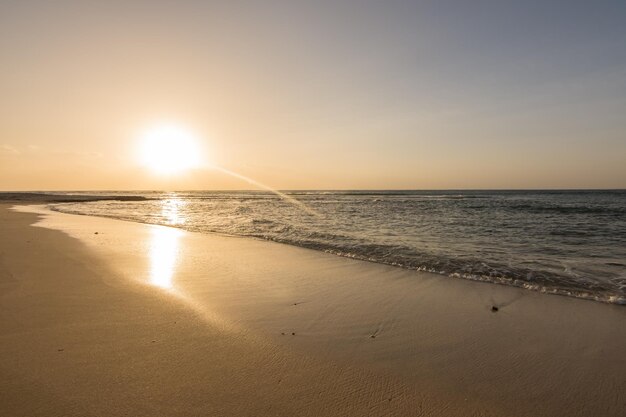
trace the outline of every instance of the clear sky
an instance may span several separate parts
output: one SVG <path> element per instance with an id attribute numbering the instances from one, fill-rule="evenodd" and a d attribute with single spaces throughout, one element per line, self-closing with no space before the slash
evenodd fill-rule
<path id="1" fill-rule="evenodd" d="M 581 188 L 626 188 L 626 1 L 610 1 L 480 1 L 341 1 L 156 1 L 58 1 L 0 0 L 0 190 L 101 189 L 207 189 L 252 188 L 249 184 L 210 168 L 212 163 L 279 189 Z M 204 165 L 166 176 L 142 166 L 137 144 L 147 131 L 164 123 L 175 124 L 195 136 Z"/>

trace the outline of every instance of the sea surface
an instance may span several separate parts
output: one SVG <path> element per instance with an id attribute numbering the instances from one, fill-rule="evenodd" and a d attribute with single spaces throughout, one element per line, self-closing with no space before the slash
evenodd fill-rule
<path id="1" fill-rule="evenodd" d="M 102 201 L 52 204 L 51 208 L 61 212 L 109 217 L 140 222 L 164 225 L 205 233 L 216 233 L 259 238 L 312 249 L 343 256 L 415 270 L 429 271 L 455 278 L 483 281 L 616 304 L 626 304 L 626 191 L 290 191 L 280 195 L 264 191 L 228 192 L 141 192 L 125 193 L 149 197 L 147 201 Z"/>

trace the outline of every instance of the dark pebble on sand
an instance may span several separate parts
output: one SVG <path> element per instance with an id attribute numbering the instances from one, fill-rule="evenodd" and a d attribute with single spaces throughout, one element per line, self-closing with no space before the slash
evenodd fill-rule
<path id="1" fill-rule="evenodd" d="M 499 311 L 499 308 L 496 306 L 492 306 L 491 309 L 492 312 L 496 312 Z"/>
<path id="2" fill-rule="evenodd" d="M 295 336 L 295 332 L 292 332 L 292 336 Z"/>

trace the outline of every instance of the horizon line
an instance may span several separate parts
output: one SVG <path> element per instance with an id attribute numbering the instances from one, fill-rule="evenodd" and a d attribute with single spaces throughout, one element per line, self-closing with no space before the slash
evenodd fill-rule
<path id="1" fill-rule="evenodd" d="M 315 188 L 291 189 L 276 189 L 276 191 L 287 192 L 321 191 L 328 192 L 345 192 L 349 191 L 362 192 L 384 192 L 433 191 L 626 191 L 626 188 L 425 188 L 421 189 L 417 188 L 339 188 L 335 189 Z M 269 192 L 271 191 L 260 189 L 239 189 L 234 188 L 230 189 L 179 189 L 175 190 L 155 189 L 44 189 L 22 190 L 0 190 L 0 194 L 17 193 L 35 193 L 78 192 L 82 193 L 91 192 L 154 192 L 161 193 L 192 192 Z"/>

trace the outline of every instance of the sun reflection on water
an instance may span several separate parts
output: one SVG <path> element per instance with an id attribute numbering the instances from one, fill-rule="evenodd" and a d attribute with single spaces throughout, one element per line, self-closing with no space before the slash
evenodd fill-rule
<path id="1" fill-rule="evenodd" d="M 180 209 L 181 209 L 186 205 L 186 201 L 175 198 L 174 198 L 163 201 L 161 209 L 161 214 L 165 221 L 169 225 L 180 225 L 184 224 L 186 220 L 184 216 L 180 213 Z"/>
<path id="2" fill-rule="evenodd" d="M 173 277 L 179 256 L 179 246 L 178 242 L 182 232 L 178 229 L 163 227 L 154 227 L 152 231 L 152 235 L 149 252 L 150 262 L 150 283 L 161 288 L 172 288 L 173 282 Z"/>

